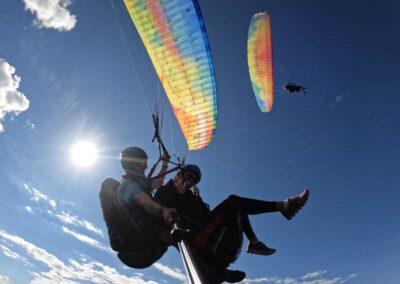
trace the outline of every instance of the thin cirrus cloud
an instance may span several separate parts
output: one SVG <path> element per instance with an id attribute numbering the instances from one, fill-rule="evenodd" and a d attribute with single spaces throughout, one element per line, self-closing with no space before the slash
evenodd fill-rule
<path id="1" fill-rule="evenodd" d="M 255 279 L 246 279 L 241 282 L 244 283 L 271 283 L 280 284 L 284 283 L 289 284 L 342 284 L 357 276 L 356 274 L 352 274 L 345 278 L 337 277 L 331 279 L 322 277 L 328 270 L 322 270 L 308 273 L 298 279 L 287 277 L 283 278 L 275 277 L 266 277 Z M 83 227 L 99 235 L 103 236 L 102 231 L 89 222 L 84 220 L 80 220 L 78 217 L 64 211 L 58 212 L 54 212 L 48 209 L 47 213 L 52 216 L 58 218 L 61 222 L 65 224 Z M 98 241 L 85 235 L 75 232 L 64 226 L 62 226 L 63 232 L 72 236 L 78 240 L 86 244 L 104 251 L 112 253 L 111 249 L 105 246 Z M 177 269 L 173 269 L 158 262 L 154 264 L 154 268 L 155 268 L 164 274 L 184 283 L 188 282 L 186 276 Z M 30 200 L 38 202 L 42 200 L 45 201 L 56 211 L 56 201 L 54 201 L 38 190 L 29 186 L 25 182 L 24 187 L 32 196 Z M 36 277 L 30 284 L 41 283 L 54 283 L 55 279 L 64 281 L 67 279 L 59 278 L 49 277 L 47 273 L 32 273 Z M 123 280 L 127 283 L 157 283 L 155 282 L 143 282 L 141 274 L 137 274 L 130 280 Z M 89 272 L 94 269 L 96 271 L 95 267 L 99 268 L 107 266 L 97 263 L 95 265 L 91 262 L 84 261 L 84 264 L 78 264 L 83 267 L 89 266 Z M 0 247 L 2 249 L 3 253 L 10 257 L 15 256 L 14 258 L 17 259 L 16 254 L 14 254 L 9 250 Z M 25 210 L 29 211 L 33 210 L 28 205 Z M 0 231 L 0 236 L 5 236 L 5 232 Z M 89 280 L 95 283 L 101 283 L 96 280 Z M 77 263 L 71 260 L 70 260 L 71 265 Z M 113 280 L 109 282 L 100 282 L 103 283 L 114 283 Z M 73 281 L 71 282 L 64 282 L 67 283 L 80 283 Z M 55 269 L 51 271 L 54 273 Z M 23 243 L 21 240 L 19 243 Z"/>
<path id="2" fill-rule="evenodd" d="M 31 200 L 38 202 L 42 200 L 48 203 L 53 209 L 56 208 L 57 205 L 55 200 L 51 199 L 41 192 L 35 188 L 33 187 L 31 187 L 25 183 L 23 186 L 29 192 L 31 196 Z"/>
<path id="3" fill-rule="evenodd" d="M 68 31 L 72 30 L 75 26 L 77 21 L 76 16 L 71 14 L 69 10 L 67 9 L 71 2 L 70 0 L 24 0 L 25 4 L 25 9 L 36 15 L 36 19 L 34 20 L 34 24 L 40 28 L 51 28 L 55 29 L 59 31 Z"/>
<path id="4" fill-rule="evenodd" d="M 241 283 L 245 284 L 256 283 L 264 283 L 283 284 L 281 283 L 288 284 L 342 284 L 357 276 L 356 274 L 352 274 L 345 278 L 341 277 L 336 277 L 331 279 L 325 278 L 320 277 L 328 271 L 324 270 L 322 271 L 317 271 L 306 274 L 298 279 L 293 278 L 289 277 L 282 278 L 278 277 L 266 277 L 254 279 L 244 279 Z"/>
<path id="5" fill-rule="evenodd" d="M 63 211 L 61 213 L 57 213 L 53 215 L 56 217 L 65 224 L 66 224 L 83 227 L 87 229 L 87 230 L 95 233 L 103 237 L 104 237 L 103 233 L 100 229 L 96 228 L 93 224 L 85 220 L 80 220 L 78 216 L 75 216 Z"/>
<path id="6" fill-rule="evenodd" d="M 4 131 L 4 127 L 1 121 L 3 121 L 7 113 L 15 115 L 18 115 L 29 108 L 29 101 L 23 93 L 18 90 L 21 79 L 18 75 L 15 74 L 16 70 L 13 66 L 8 63 L 5 59 L 0 58 L 0 133 Z"/>
<path id="7" fill-rule="evenodd" d="M 63 224 L 72 225 L 79 227 L 82 227 L 89 231 L 93 232 L 100 236 L 104 237 L 103 232 L 88 221 L 84 220 L 80 220 L 78 216 L 75 216 L 63 211 L 59 212 L 54 212 L 48 209 L 47 213 L 50 215 L 55 217 L 60 220 Z M 50 198 L 37 189 L 28 185 L 28 184 L 24 183 L 23 186 L 28 192 L 31 196 L 31 200 L 36 202 L 45 201 L 55 210 L 57 209 L 57 202 L 53 199 Z M 28 212 L 33 213 L 33 210 L 31 206 L 26 206 L 25 208 Z"/>
<path id="8" fill-rule="evenodd" d="M 333 110 L 335 108 L 341 103 L 343 102 L 344 97 L 349 96 L 350 94 L 350 92 L 345 92 L 341 94 L 336 96 L 335 98 L 335 102 L 333 103 L 329 106 L 329 110 Z"/>
<path id="9" fill-rule="evenodd" d="M 326 270 L 321 270 L 323 271 L 318 271 L 312 272 L 307 274 L 302 277 L 303 280 L 315 278 L 321 276 L 321 275 L 326 273 L 328 271 Z"/>
<path id="10" fill-rule="evenodd" d="M 25 206 L 25 210 L 31 213 L 33 213 L 33 211 L 31 207 L 29 206 Z"/>
<path id="11" fill-rule="evenodd" d="M 77 233 L 63 226 L 62 228 L 63 232 L 67 233 L 67 234 L 71 235 L 80 241 L 85 243 L 94 247 L 96 247 L 105 251 L 113 253 L 113 252 L 110 248 L 103 246 L 100 242 L 89 237 L 85 235 Z"/>
<path id="12" fill-rule="evenodd" d="M 328 271 L 326 269 L 305 274 L 297 279 L 288 277 L 284 278 L 274 277 L 266 277 L 255 279 L 245 279 L 241 283 L 271 283 L 280 284 L 284 283 L 289 284 L 342 284 L 357 276 L 353 274 L 345 278 L 337 277 L 331 279 L 320 277 Z M 63 211 L 59 213 L 48 210 L 48 214 L 56 217 L 65 224 L 85 227 L 87 229 L 100 234 L 101 230 L 97 229 L 87 221 L 81 221 L 75 216 Z M 104 246 L 100 242 L 80 233 L 75 232 L 62 225 L 63 232 L 72 236 L 78 240 L 86 244 L 97 248 L 107 252 L 112 252 L 109 247 Z M 57 278 L 60 283 L 60 279 L 66 283 L 80 283 L 75 281 L 69 282 L 60 276 L 53 276 L 57 275 L 55 267 L 60 267 L 56 264 L 49 273 L 32 273 L 35 277 L 31 284 L 40 283 L 54 283 Z M 186 276 L 177 269 L 173 269 L 158 262 L 154 264 L 155 268 L 164 274 L 184 283 L 188 282 Z M 83 264 L 69 259 L 70 265 L 65 267 L 74 267 L 75 264 L 83 269 L 89 269 L 89 274 L 94 273 L 98 276 L 98 269 L 107 268 L 103 264 L 91 262 L 82 259 Z M 25 247 L 32 254 L 41 249 L 31 249 L 33 245 L 26 242 L 18 237 L 9 235 L 3 231 L 0 231 L 0 237 L 10 240 Z M 56 207 L 56 203 L 49 200 L 52 200 L 38 190 L 30 187 L 24 183 L 24 187 L 34 198 L 30 199 L 36 201 L 44 200 Z M 125 283 L 157 283 L 155 282 L 145 282 L 142 275 L 138 274 L 128 280 L 124 279 Z M 48 258 L 48 263 L 58 263 L 50 254 L 42 254 L 44 258 L 42 261 L 43 263 Z M 11 257 L 18 258 L 16 254 L 12 254 L 10 250 L 2 248 L 3 253 Z M 114 279 L 109 282 L 95 282 L 98 280 L 87 280 L 96 283 L 115 283 Z M 82 280 L 78 276 L 77 280 Z M 119 279 L 120 276 L 114 276 Z M 33 257 L 37 260 L 39 258 Z M 47 276 L 51 274 L 52 276 Z"/>
<path id="13" fill-rule="evenodd" d="M 21 259 L 22 257 L 17 253 L 12 251 L 7 247 L 3 245 L 0 245 L 0 249 L 3 253 L 5 255 L 11 258 L 16 259 Z"/>
<path id="14" fill-rule="evenodd" d="M 28 266 L 32 267 L 33 265 L 24 257 L 23 257 L 16 252 L 13 251 L 9 248 L 3 245 L 0 245 L 0 251 L 6 256 L 13 259 L 22 261 L 26 266 Z M 0 282 L 0 283 L 4 283 L 2 282 Z"/>
<path id="15" fill-rule="evenodd" d="M 29 284 L 43 284 L 58 283 L 75 284 L 83 282 L 98 283 L 104 283 L 102 284 L 113 283 L 140 284 L 158 284 L 154 281 L 146 281 L 137 276 L 128 277 L 119 273 L 116 269 L 95 261 L 89 261 L 80 259 L 80 261 L 69 259 L 67 264 L 55 256 L 18 236 L 12 235 L 0 229 L 0 237 L 5 241 L 9 242 L 22 248 L 31 259 L 31 262 L 37 261 L 43 264 L 47 267 L 46 271 L 36 271 L 31 273 L 33 277 Z M 2 277 L 8 281 L 3 283 L 12 283 L 9 278 L 5 276 L 0 276 L 0 281 Z"/>
<path id="16" fill-rule="evenodd" d="M 158 262 L 157 262 L 152 265 L 157 269 L 166 275 L 167 275 L 183 282 L 187 282 L 187 278 L 186 275 L 182 274 L 179 269 L 173 269 Z"/>
<path id="17" fill-rule="evenodd" d="M 28 128 L 32 130 L 34 130 L 36 127 L 34 123 L 30 121 L 32 120 L 28 119 L 25 121 L 25 125 L 24 128 Z"/>
<path id="18" fill-rule="evenodd" d="M 358 274 L 354 273 L 350 275 L 346 278 L 342 280 L 341 280 L 340 284 L 344 283 L 351 279 L 355 278 L 357 275 Z"/>

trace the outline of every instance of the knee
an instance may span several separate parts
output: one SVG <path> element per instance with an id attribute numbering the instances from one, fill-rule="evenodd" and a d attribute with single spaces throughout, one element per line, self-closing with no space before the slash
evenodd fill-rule
<path id="1" fill-rule="evenodd" d="M 240 197 L 236 195 L 232 194 L 231 195 L 230 194 L 226 200 L 231 203 L 235 203 L 239 201 Z"/>
<path id="2" fill-rule="evenodd" d="M 228 196 L 228 199 L 231 199 L 236 200 L 241 198 L 241 197 L 234 194 L 232 194 Z"/>
<path id="3" fill-rule="evenodd" d="M 150 266 L 162 257 L 165 252 L 167 251 L 167 247 L 163 246 L 157 246 L 153 244 L 148 243 L 148 244 L 142 247 L 141 249 L 133 251 L 120 251 L 117 256 L 123 263 L 129 267 L 134 268 L 141 269 L 146 268 Z"/>

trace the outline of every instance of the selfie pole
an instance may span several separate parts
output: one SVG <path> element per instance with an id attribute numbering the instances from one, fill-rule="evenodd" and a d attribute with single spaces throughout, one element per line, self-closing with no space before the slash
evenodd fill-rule
<path id="1" fill-rule="evenodd" d="M 171 233 L 172 237 L 177 244 L 181 255 L 188 279 L 190 284 L 209 284 L 208 280 L 204 277 L 190 248 L 184 237 L 187 232 L 178 224 L 180 220 L 178 215 L 171 216 L 171 223 L 173 227 Z"/>

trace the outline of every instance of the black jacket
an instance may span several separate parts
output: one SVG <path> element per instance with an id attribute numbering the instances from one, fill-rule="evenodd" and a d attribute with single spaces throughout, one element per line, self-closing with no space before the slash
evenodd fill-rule
<path id="1" fill-rule="evenodd" d="M 195 197 L 190 190 L 186 190 L 184 194 L 178 194 L 172 180 L 171 179 L 168 183 L 160 187 L 155 194 L 154 200 L 160 204 L 165 207 L 171 208 L 175 208 L 178 212 L 183 222 L 183 224 L 189 228 L 193 237 L 197 235 L 210 220 L 210 211 L 207 205 L 202 201 L 201 197 Z"/>

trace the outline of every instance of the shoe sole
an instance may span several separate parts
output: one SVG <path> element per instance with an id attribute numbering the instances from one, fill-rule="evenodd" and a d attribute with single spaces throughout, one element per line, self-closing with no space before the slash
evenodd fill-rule
<path id="1" fill-rule="evenodd" d="M 263 252 L 250 250 L 245 251 L 250 254 L 261 255 L 271 255 L 275 253 L 276 251 L 277 250 L 272 250 L 267 252 Z"/>
<path id="2" fill-rule="evenodd" d="M 294 211 L 291 215 L 287 217 L 285 216 L 287 219 L 287 220 L 291 220 L 304 206 L 307 202 L 309 198 L 309 194 L 310 194 L 308 189 L 307 189 L 305 194 L 306 196 L 303 204 Z"/>

